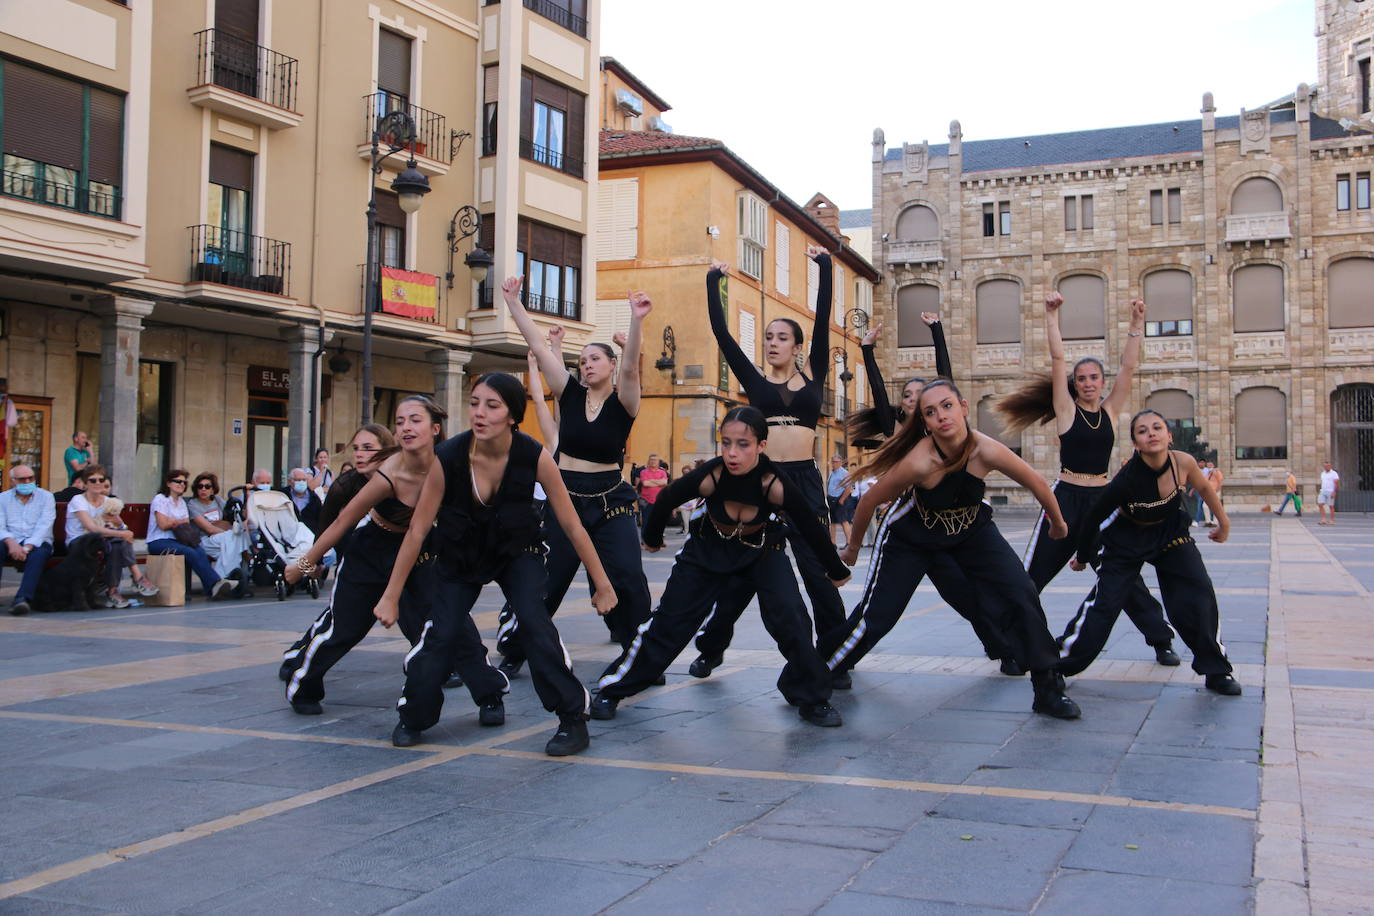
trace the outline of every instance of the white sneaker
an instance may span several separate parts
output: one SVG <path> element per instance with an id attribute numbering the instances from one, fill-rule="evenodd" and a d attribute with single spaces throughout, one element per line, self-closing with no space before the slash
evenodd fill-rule
<path id="1" fill-rule="evenodd" d="M 146 578 L 135 584 L 134 587 L 140 596 L 147 597 L 151 597 L 157 595 L 160 590 L 157 586 L 152 585 Z"/>
<path id="2" fill-rule="evenodd" d="M 104 607 L 112 609 L 124 609 L 131 606 L 130 601 L 121 595 L 113 595 L 106 598 Z"/>
<path id="3" fill-rule="evenodd" d="M 235 582 L 226 578 L 221 578 L 212 586 L 209 597 L 213 601 L 221 600 L 225 598 L 231 597 Z"/>

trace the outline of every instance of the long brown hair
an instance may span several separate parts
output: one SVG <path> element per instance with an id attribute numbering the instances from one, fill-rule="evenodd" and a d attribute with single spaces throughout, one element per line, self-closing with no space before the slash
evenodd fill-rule
<path id="1" fill-rule="evenodd" d="M 898 464 L 928 433 L 924 419 L 918 415 L 902 427 L 875 452 L 871 460 L 858 472 L 850 476 L 882 476 Z M 976 438 L 966 419 L 966 437 L 963 445 L 957 453 L 945 459 L 942 466 L 945 470 L 951 470 L 964 466 L 971 457 L 976 445 Z M 952 380 L 941 378 L 936 378 L 924 384 L 918 397 L 918 404 L 926 393 L 939 387 L 947 387 L 958 400 L 963 400 L 961 392 Z"/>
<path id="2" fill-rule="evenodd" d="M 1049 372 L 1036 374 L 1017 390 L 994 401 L 994 407 L 1004 420 L 1003 427 L 1005 433 L 1016 433 L 1036 423 L 1044 424 L 1055 418 L 1053 399 L 1053 377 Z M 1071 400 L 1077 401 L 1078 394 L 1074 380 L 1077 368 L 1086 363 L 1094 363 L 1106 378 L 1106 372 L 1102 361 L 1094 357 L 1084 357 L 1075 362 L 1068 373 L 1067 386 Z"/>
<path id="3" fill-rule="evenodd" d="M 883 425 L 879 409 L 875 406 L 870 406 L 849 414 L 845 422 L 846 435 L 854 446 L 862 448 L 877 448 L 888 435 Z M 907 419 L 904 409 L 899 405 L 888 405 L 893 418 L 894 433 Z M 919 377 L 914 377 L 907 380 L 902 387 L 903 393 L 910 384 L 924 385 L 927 380 Z"/>

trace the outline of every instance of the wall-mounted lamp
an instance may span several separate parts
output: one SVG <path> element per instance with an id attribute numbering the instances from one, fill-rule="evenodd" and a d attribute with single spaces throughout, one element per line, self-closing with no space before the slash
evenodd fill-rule
<path id="1" fill-rule="evenodd" d="M 664 328 L 662 339 L 662 352 L 660 357 L 655 363 L 655 368 L 664 371 L 675 371 L 675 358 L 676 346 L 673 328 L 669 325 Z"/>
<path id="2" fill-rule="evenodd" d="M 471 205 L 464 205 L 453 216 L 447 236 L 449 251 L 449 259 L 448 270 L 446 274 L 447 288 L 452 289 L 454 285 L 454 258 L 460 244 L 464 239 L 477 235 L 481 230 L 482 217 L 479 211 Z M 493 262 L 492 255 L 475 244 L 473 249 L 464 259 L 464 263 L 469 268 L 473 280 L 479 284 L 484 281 Z"/>
<path id="3" fill-rule="evenodd" d="M 841 367 L 838 377 L 842 384 L 847 384 L 854 379 L 853 373 L 847 368 L 848 355 L 847 351 L 841 347 L 835 347 L 831 349 L 831 356 L 834 362 Z"/>

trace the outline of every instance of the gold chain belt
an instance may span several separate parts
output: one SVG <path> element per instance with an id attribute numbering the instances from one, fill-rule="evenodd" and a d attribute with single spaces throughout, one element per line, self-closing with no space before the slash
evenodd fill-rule
<path id="1" fill-rule="evenodd" d="M 928 529 L 933 530 L 937 524 L 943 525 L 946 535 L 951 536 L 958 534 L 972 526 L 977 519 L 982 505 L 940 510 L 927 510 L 917 496 L 914 501 L 922 521 Z"/>

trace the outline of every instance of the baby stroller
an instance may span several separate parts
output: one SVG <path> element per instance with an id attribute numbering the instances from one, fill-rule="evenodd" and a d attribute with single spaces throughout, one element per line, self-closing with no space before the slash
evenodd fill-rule
<path id="1" fill-rule="evenodd" d="M 282 575 L 288 563 L 294 563 L 313 545 L 314 535 L 297 517 L 288 495 L 276 490 L 248 490 L 245 501 L 249 538 L 249 554 L 247 581 L 263 587 L 274 587 L 279 602 L 294 592 L 293 587 L 287 584 Z M 302 581 L 312 598 L 319 597 L 319 583 L 312 577 L 307 577 Z"/>

